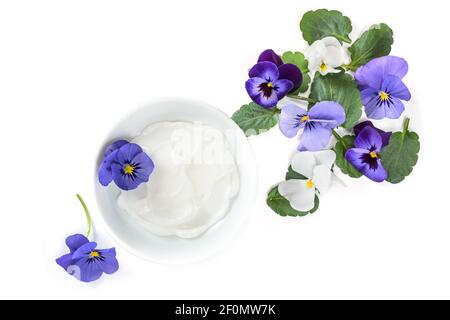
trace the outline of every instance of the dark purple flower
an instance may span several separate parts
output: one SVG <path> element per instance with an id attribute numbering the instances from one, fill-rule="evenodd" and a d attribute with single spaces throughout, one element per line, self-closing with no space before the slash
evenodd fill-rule
<path id="1" fill-rule="evenodd" d="M 139 145 L 120 140 L 107 147 L 104 160 L 103 160 L 99 170 L 99 182 L 106 187 L 113 179 L 117 186 L 123 190 L 132 190 L 137 188 L 141 183 L 148 182 L 150 176 L 154 168 L 154 164 L 150 157 L 145 153 Z"/>
<path id="2" fill-rule="evenodd" d="M 368 117 L 374 119 L 390 118 L 395 119 L 399 118 L 405 108 L 401 100 L 410 101 L 411 95 L 407 87 L 402 81 L 403 77 L 408 73 L 408 64 L 404 59 L 393 56 L 385 56 L 374 59 L 358 69 L 355 74 L 355 78 L 361 92 L 361 97 L 365 107 L 365 111 Z"/>
<path id="3" fill-rule="evenodd" d="M 381 137 L 381 139 L 383 142 L 382 148 L 383 148 L 389 144 L 389 139 L 391 138 L 392 132 L 387 132 L 382 130 L 375 127 L 371 121 L 364 121 L 360 123 L 353 127 L 353 132 L 354 132 L 356 136 L 366 127 L 370 127 L 375 129 Z"/>
<path id="4" fill-rule="evenodd" d="M 90 282 L 99 279 L 103 273 L 111 274 L 117 271 L 119 267 L 116 255 L 115 248 L 105 249 L 96 249 L 97 244 L 95 242 L 91 242 L 84 236 L 80 234 L 75 234 L 66 238 L 66 244 L 71 252 L 56 259 L 56 263 L 66 270 L 70 274 L 74 276 L 79 280 L 85 282 Z"/>
<path id="5" fill-rule="evenodd" d="M 279 100 L 286 96 L 287 93 L 296 89 L 301 85 L 303 77 L 298 67 L 292 64 L 283 64 L 282 60 L 274 51 L 269 49 L 264 51 L 260 56 L 257 64 L 250 69 L 249 74 L 250 79 L 246 83 L 246 90 L 253 101 L 265 108 L 270 108 L 275 107 Z"/>
<path id="6" fill-rule="evenodd" d="M 259 55 L 257 63 L 267 61 L 275 63 L 278 67 L 279 66 L 283 64 L 283 62 L 280 56 L 273 51 L 275 50 L 270 49 L 266 49 L 268 50 L 265 50 Z"/>
<path id="7" fill-rule="evenodd" d="M 308 111 L 294 104 L 290 104 L 283 107 L 280 115 L 279 126 L 282 133 L 287 137 L 291 138 L 297 135 L 299 130 L 303 128 L 303 132 L 298 150 L 301 151 L 318 151 L 323 149 L 329 142 L 333 129 L 342 124 L 346 118 L 344 109 L 340 104 L 330 101 L 324 101 L 316 104 Z"/>
<path id="8" fill-rule="evenodd" d="M 283 63 L 283 62 L 279 55 L 275 53 L 272 49 L 267 49 L 261 53 L 258 59 L 258 63 L 266 61 L 271 62 L 277 65 L 279 72 L 279 79 L 285 79 L 290 80 L 294 85 L 291 91 L 295 91 L 297 89 L 301 86 L 303 80 L 303 76 L 300 70 L 296 65 L 288 63 Z"/>
<path id="9" fill-rule="evenodd" d="M 345 158 L 358 170 L 370 179 L 376 182 L 381 182 L 387 179 L 388 175 L 381 162 L 379 154 L 383 146 L 382 138 L 376 129 L 375 129 L 370 126 L 366 126 L 357 136 L 354 142 L 354 148 L 349 149 L 345 154 Z"/>
<path id="10" fill-rule="evenodd" d="M 259 105 L 265 108 L 271 108 L 277 105 L 278 101 L 284 97 L 293 87 L 292 81 L 284 79 L 279 79 L 279 72 L 277 66 L 271 62 L 259 62 L 249 72 L 250 79 L 245 84 L 247 92 L 252 100 Z"/>

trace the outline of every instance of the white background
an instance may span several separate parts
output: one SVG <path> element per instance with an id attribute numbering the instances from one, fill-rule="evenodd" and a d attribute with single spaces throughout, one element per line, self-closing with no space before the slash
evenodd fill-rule
<path id="1" fill-rule="evenodd" d="M 160 299 L 235 298 L 450 298 L 450 241 L 449 178 L 450 145 L 448 136 L 450 115 L 448 77 L 447 11 L 443 1 L 298 1 L 248 0 L 235 3 L 230 1 L 15 1 L 0 1 L 0 131 L 1 135 L 0 178 L 0 298 L 137 298 Z M 411 66 L 405 81 L 414 95 L 405 112 L 412 117 L 411 128 L 420 133 L 422 148 L 419 161 L 412 175 L 399 185 L 376 184 L 364 179 L 354 180 L 344 177 L 348 187 L 336 186 L 321 198 L 321 207 L 316 214 L 303 218 L 282 218 L 271 212 L 264 202 L 267 190 L 282 179 L 297 141 L 284 138 L 278 130 L 250 139 L 257 160 L 260 179 L 257 202 L 251 220 L 242 235 L 225 252 L 205 262 L 186 266 L 162 266 L 143 261 L 117 247 L 120 271 L 91 284 L 81 283 L 66 275 L 53 260 L 66 251 L 64 240 L 67 235 L 85 230 L 84 215 L 74 195 L 81 192 L 93 212 L 97 210 L 93 190 L 95 157 L 105 136 L 116 122 L 135 107 L 150 99 L 172 96 L 200 99 L 220 108 L 230 115 L 248 100 L 244 87 L 247 70 L 263 49 L 272 48 L 279 52 L 306 49 L 297 24 L 305 10 L 322 8 L 339 9 L 353 20 L 353 39 L 373 23 L 386 22 L 393 28 L 395 39 L 392 54 L 405 57 Z M 101 222 L 97 220 L 94 237 L 104 247 L 116 245 L 107 234 Z M 402 122 L 385 120 L 385 127 L 400 128 Z"/>

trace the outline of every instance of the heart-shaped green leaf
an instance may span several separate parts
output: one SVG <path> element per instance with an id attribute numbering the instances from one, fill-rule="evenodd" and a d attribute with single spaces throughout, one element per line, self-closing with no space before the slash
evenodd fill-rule
<path id="1" fill-rule="evenodd" d="M 382 24 L 372 26 L 372 27 L 361 35 L 361 37 L 354 42 L 349 49 L 351 56 L 351 62 L 348 67 L 352 70 L 356 70 L 360 66 L 365 64 L 371 60 L 378 57 L 389 55 L 393 41 L 393 32 L 387 24 L 382 23 Z"/>
<path id="2" fill-rule="evenodd" d="M 310 98 L 311 98 L 317 101 L 335 101 L 342 105 L 346 114 L 346 120 L 342 126 L 345 128 L 349 129 L 353 128 L 354 124 L 359 120 L 362 114 L 362 104 L 359 90 L 358 89 L 356 83 L 350 75 L 343 72 L 333 74 L 328 74 L 324 76 L 320 75 L 316 76 L 312 84 Z"/>
<path id="3" fill-rule="evenodd" d="M 309 11 L 304 14 L 300 22 L 300 27 L 304 39 L 310 44 L 317 40 L 319 40 L 331 36 L 336 38 L 341 42 L 351 43 L 349 35 L 352 30 L 351 20 L 340 12 L 335 10 L 320 9 L 315 11 Z"/>
<path id="4" fill-rule="evenodd" d="M 411 173 L 418 160 L 418 155 L 420 148 L 419 136 L 414 132 L 408 130 L 409 119 L 406 119 L 403 131 L 393 133 L 390 138 L 389 145 L 384 148 L 381 153 L 381 161 L 388 174 L 388 181 L 394 184 L 401 182 Z"/>
<path id="5" fill-rule="evenodd" d="M 276 108 L 266 109 L 253 102 L 244 105 L 237 111 L 233 114 L 232 118 L 244 132 L 246 136 L 257 135 L 266 131 L 275 126 L 278 122 L 278 118 L 279 110 Z"/>

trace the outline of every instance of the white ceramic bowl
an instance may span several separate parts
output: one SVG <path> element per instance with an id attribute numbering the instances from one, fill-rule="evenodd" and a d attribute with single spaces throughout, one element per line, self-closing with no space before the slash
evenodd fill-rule
<path id="1" fill-rule="evenodd" d="M 251 214 L 257 188 L 257 175 L 255 161 L 246 137 L 237 125 L 225 114 L 219 110 L 205 103 L 196 101 L 180 99 L 173 99 L 149 103 L 130 114 L 117 125 L 106 138 L 99 153 L 95 173 L 95 190 L 99 211 L 111 235 L 119 245 L 141 258 L 155 262 L 169 264 L 181 264 L 199 261 L 217 253 L 233 240 L 242 228 L 247 218 Z M 112 182 L 107 188 L 100 185 L 97 178 L 98 169 L 105 147 L 114 140 L 121 139 L 131 139 L 140 134 L 143 129 L 150 124 L 162 121 L 185 121 L 198 122 L 215 127 L 226 133 L 227 138 L 233 150 L 240 177 L 240 189 L 238 195 L 233 201 L 230 210 L 224 219 L 220 221 L 200 237 L 186 240 L 174 237 L 162 237 L 152 234 L 135 219 L 118 208 L 116 201 L 120 191 Z"/>

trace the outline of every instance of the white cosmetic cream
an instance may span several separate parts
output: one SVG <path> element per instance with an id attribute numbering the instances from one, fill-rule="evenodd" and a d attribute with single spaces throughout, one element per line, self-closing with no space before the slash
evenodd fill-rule
<path id="1" fill-rule="evenodd" d="M 175 236 L 186 239 L 198 237 L 225 216 L 229 210 L 231 203 L 239 190 L 239 174 L 230 145 L 223 132 L 210 126 L 188 122 L 157 122 L 144 129 L 142 133 L 131 141 L 140 145 L 143 149 L 153 160 L 155 167 L 148 183 L 141 184 L 137 189 L 130 191 L 121 191 L 117 201 L 120 208 L 129 214 L 137 217 L 149 231 L 157 235 L 164 236 Z"/>

